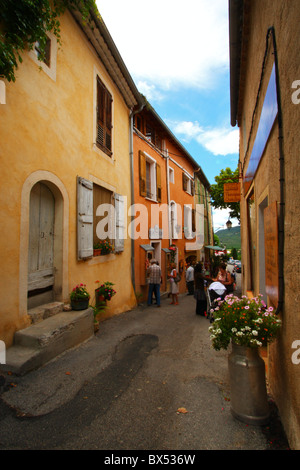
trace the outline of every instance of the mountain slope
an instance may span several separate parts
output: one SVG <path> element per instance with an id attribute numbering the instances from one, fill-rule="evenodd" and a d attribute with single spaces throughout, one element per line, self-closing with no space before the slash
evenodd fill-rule
<path id="1" fill-rule="evenodd" d="M 215 233 L 219 238 L 221 244 L 223 243 L 228 249 L 232 248 L 241 249 L 241 241 L 240 230 L 240 226 L 235 226 L 230 229 L 230 230 L 226 229 L 220 230 Z"/>

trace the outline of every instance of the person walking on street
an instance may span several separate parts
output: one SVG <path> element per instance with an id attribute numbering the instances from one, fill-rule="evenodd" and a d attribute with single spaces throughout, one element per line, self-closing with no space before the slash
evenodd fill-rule
<path id="1" fill-rule="evenodd" d="M 175 263 L 172 263 L 171 266 L 171 272 L 169 277 L 170 281 L 171 289 L 172 300 L 171 304 L 179 305 L 178 304 L 178 298 L 179 288 L 177 283 L 175 280 L 177 276 L 176 267 Z"/>
<path id="2" fill-rule="evenodd" d="M 149 277 L 149 281 L 148 302 L 147 301 L 149 307 L 152 303 L 152 299 L 153 291 L 156 297 L 157 307 L 160 307 L 160 293 L 161 273 L 161 269 L 156 260 L 152 259 L 150 262 L 150 266 L 147 271 L 147 276 Z"/>
<path id="3" fill-rule="evenodd" d="M 188 295 L 193 295 L 194 293 L 194 268 L 192 264 L 189 264 L 187 269 L 186 272 L 186 282 L 188 291 Z"/>
<path id="4" fill-rule="evenodd" d="M 233 286 L 234 280 L 232 277 L 230 272 L 226 270 L 226 264 L 224 263 L 222 263 L 219 268 L 219 271 L 217 277 L 217 281 L 221 282 L 226 288 L 227 289 L 227 293 L 232 293 L 233 291 Z"/>
<path id="5" fill-rule="evenodd" d="M 205 290 L 205 278 L 202 271 L 202 265 L 200 262 L 196 265 L 194 274 L 195 282 L 195 292 L 194 297 L 196 300 L 196 314 L 198 315 L 205 316 L 207 311 L 207 300 Z"/>

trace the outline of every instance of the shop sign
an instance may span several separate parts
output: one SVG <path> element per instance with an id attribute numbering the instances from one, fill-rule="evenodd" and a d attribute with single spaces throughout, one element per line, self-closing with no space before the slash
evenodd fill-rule
<path id="1" fill-rule="evenodd" d="M 240 202 L 240 183 L 225 183 L 224 186 L 224 202 L 228 203 L 235 202 Z"/>

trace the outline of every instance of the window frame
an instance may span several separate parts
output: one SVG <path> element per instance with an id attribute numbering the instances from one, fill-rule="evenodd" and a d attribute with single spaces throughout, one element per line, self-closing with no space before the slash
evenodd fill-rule
<path id="1" fill-rule="evenodd" d="M 193 178 L 189 175 L 187 173 L 183 172 L 182 174 L 182 178 L 183 190 L 190 195 L 194 196 L 195 191 L 194 190 L 194 182 Z"/>
<path id="2" fill-rule="evenodd" d="M 154 202 L 161 202 L 161 167 L 156 160 L 145 152 L 141 151 L 139 153 L 139 168 L 140 190 L 140 195 Z M 147 166 L 148 164 L 149 171 L 147 171 Z"/>
<path id="3" fill-rule="evenodd" d="M 120 253 L 124 251 L 124 242 L 126 234 L 125 217 L 125 196 L 120 195 L 115 191 L 107 188 L 98 183 L 86 179 L 78 176 L 77 177 L 77 256 L 79 260 L 85 260 L 93 258 L 96 259 L 99 257 L 94 257 L 94 225 L 97 224 L 96 215 L 97 208 L 94 208 L 94 185 L 111 193 L 111 203 L 114 208 L 113 213 L 108 216 L 112 216 L 111 223 L 113 237 L 114 251 L 110 254 Z"/>
<path id="4" fill-rule="evenodd" d="M 57 40 L 53 33 L 47 32 L 47 38 L 50 59 L 49 64 L 42 60 L 39 60 L 38 55 L 38 45 L 36 42 L 33 47 L 29 52 L 29 56 L 37 66 L 41 69 L 54 81 L 56 81 L 56 74 L 57 52 Z"/>

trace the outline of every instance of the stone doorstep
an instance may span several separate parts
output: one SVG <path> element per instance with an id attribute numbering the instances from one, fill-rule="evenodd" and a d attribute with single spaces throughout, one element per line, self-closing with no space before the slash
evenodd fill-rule
<path id="1" fill-rule="evenodd" d="M 46 319 L 63 311 L 64 305 L 62 302 L 50 302 L 52 303 L 45 304 L 28 310 L 28 314 L 31 318 L 32 324 L 35 324 Z"/>
<path id="2" fill-rule="evenodd" d="M 15 333 L 14 345 L 7 350 L 6 355 L 6 364 L 0 367 L 5 371 L 9 371 L 18 375 L 22 375 L 45 364 L 58 355 L 90 338 L 94 335 L 94 318 L 92 308 L 80 311 L 61 312 Z"/>

